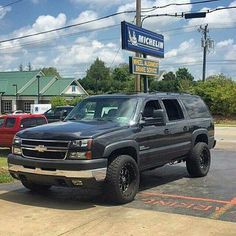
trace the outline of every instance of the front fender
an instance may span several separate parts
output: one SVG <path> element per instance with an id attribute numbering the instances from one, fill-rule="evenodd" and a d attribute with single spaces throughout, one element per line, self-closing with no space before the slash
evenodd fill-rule
<path id="1" fill-rule="evenodd" d="M 113 152 L 119 149 L 126 148 L 131 148 L 135 149 L 137 157 L 137 162 L 139 159 L 139 147 L 138 143 L 133 140 L 125 140 L 121 141 L 110 144 L 107 146 L 106 147 L 103 154 L 103 157 L 109 157 L 112 153 Z"/>

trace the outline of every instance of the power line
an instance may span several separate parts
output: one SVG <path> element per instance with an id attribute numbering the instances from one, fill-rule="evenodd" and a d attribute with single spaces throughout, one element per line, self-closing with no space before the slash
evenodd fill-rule
<path id="1" fill-rule="evenodd" d="M 12 38 L 3 40 L 0 41 L 0 43 L 8 42 L 21 39 L 27 38 L 40 35 L 54 32 L 79 26 L 99 21 L 113 17 L 118 15 L 125 14 L 135 13 L 137 11 L 131 10 L 127 11 L 118 12 L 101 17 L 91 20 L 79 23 L 69 25 L 57 28 L 51 29 L 52 30 L 43 31 L 35 33 L 17 37 Z M 172 16 L 179 17 L 177 16 L 183 16 L 183 11 L 181 15 L 179 14 L 181 13 L 169 14 L 150 15 L 145 16 L 146 18 L 156 16 Z M 210 13 L 217 10 L 223 10 L 227 9 L 236 8 L 236 7 L 229 7 L 225 8 L 214 9 L 211 11 L 206 12 L 209 13 Z M 165 5 L 166 6 L 161 6 L 162 8 L 167 6 Z M 218 1 L 216 0 L 210 0 L 213 1 Z M 207 2 L 205 1 L 200 1 L 203 2 Z M 197 3 L 196 1 L 195 3 Z M 183 2 L 182 4 L 184 4 Z M 187 4 L 186 2 L 185 4 Z"/>
<path id="2" fill-rule="evenodd" d="M 8 42 L 21 39 L 27 38 L 40 35 L 54 32 L 79 26 L 91 23 L 113 17 L 118 15 L 123 14 L 135 13 L 135 11 L 131 10 L 133 11 L 127 11 L 119 12 L 111 14 L 101 17 L 91 20 L 86 21 L 79 23 L 69 25 L 62 27 L 51 29 L 52 30 L 43 31 L 35 33 L 22 36 L 12 38 L 4 40 L 1 40 L 0 43 Z"/>
<path id="3" fill-rule="evenodd" d="M 39 43 L 39 45 L 42 41 L 43 43 L 53 40 L 51 39 L 55 39 L 55 37 L 52 37 L 50 38 L 38 40 L 33 40 L 30 42 L 22 44 L 22 43 L 18 45 L 5 47 L 0 47 L 0 50 L 11 49 L 17 48 L 21 48 L 23 46 L 27 46 L 36 45 L 34 44 L 38 45 L 35 43 Z M 114 25 L 103 27 L 98 28 L 90 30 L 80 31 L 70 33 L 60 34 L 60 36 L 75 36 L 79 34 L 83 34 L 97 31 L 102 30 L 113 28 L 121 25 L 119 24 L 114 24 Z"/>
<path id="4" fill-rule="evenodd" d="M 1 10 L 7 7 L 18 3 L 23 1 L 25 0 L 18 0 L 13 2 L 0 6 L 0 10 Z"/>
<path id="5" fill-rule="evenodd" d="M 184 17 L 186 13 L 190 13 L 188 12 L 177 12 L 175 13 L 170 13 L 172 14 L 168 13 L 159 14 L 149 15 L 145 15 L 141 16 L 143 17 L 142 21 L 143 21 L 148 18 L 155 17 L 166 16 L 173 17 L 177 17 L 182 18 Z M 236 6 L 231 6 L 233 7 L 222 7 L 210 10 L 197 12 L 191 12 L 192 14 L 199 13 L 204 13 L 209 14 L 214 12 L 217 11 L 225 10 L 236 9 Z"/>
<path id="6" fill-rule="evenodd" d="M 152 8 L 158 9 L 165 8 L 171 6 L 176 6 L 191 5 L 202 4 L 207 3 L 216 2 L 221 0 L 206 0 L 204 1 L 189 2 L 181 3 L 172 3 L 162 6 L 155 6 Z"/>

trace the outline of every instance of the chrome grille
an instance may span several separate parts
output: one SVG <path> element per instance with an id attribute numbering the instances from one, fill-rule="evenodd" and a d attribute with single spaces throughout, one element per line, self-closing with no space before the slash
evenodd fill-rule
<path id="1" fill-rule="evenodd" d="M 23 156 L 27 158 L 39 159 L 56 160 L 61 160 L 66 158 L 70 142 L 71 141 L 51 140 L 40 140 L 26 139 L 22 139 L 22 145 L 21 143 L 22 152 Z"/>

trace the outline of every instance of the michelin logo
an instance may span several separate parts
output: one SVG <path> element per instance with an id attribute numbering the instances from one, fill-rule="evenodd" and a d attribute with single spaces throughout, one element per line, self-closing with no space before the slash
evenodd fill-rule
<path id="1" fill-rule="evenodd" d="M 132 32 L 132 34 L 130 28 L 128 31 L 129 39 L 129 43 L 130 43 L 135 46 L 142 45 L 149 47 L 150 47 L 158 49 L 163 49 L 164 47 L 164 43 L 162 42 L 160 42 L 156 40 L 149 37 L 148 37 L 141 35 L 140 34 L 137 38 L 135 31 Z"/>

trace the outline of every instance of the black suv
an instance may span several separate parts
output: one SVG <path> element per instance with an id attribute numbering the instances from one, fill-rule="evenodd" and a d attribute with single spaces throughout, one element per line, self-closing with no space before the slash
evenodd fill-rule
<path id="1" fill-rule="evenodd" d="M 169 163 L 185 161 L 188 172 L 192 177 L 201 177 L 207 175 L 211 161 L 210 150 L 215 145 L 213 120 L 206 106 L 200 97 L 184 94 L 155 93 L 157 94 L 113 95 L 92 96 L 84 100 L 76 106 L 63 122 L 45 125 L 18 132 L 13 143 L 12 153 L 8 157 L 9 171 L 13 177 L 19 179 L 26 188 L 36 191 L 47 190 L 53 185 L 77 187 L 82 186 L 88 187 L 100 182 L 114 202 L 125 203 L 133 200 L 139 187 L 140 172 L 159 167 Z"/>
<path id="2" fill-rule="evenodd" d="M 74 107 L 72 106 L 57 106 L 57 107 L 49 109 L 49 110 L 44 113 L 44 114 L 46 117 L 49 123 L 56 122 L 64 119 L 70 112 Z"/>

